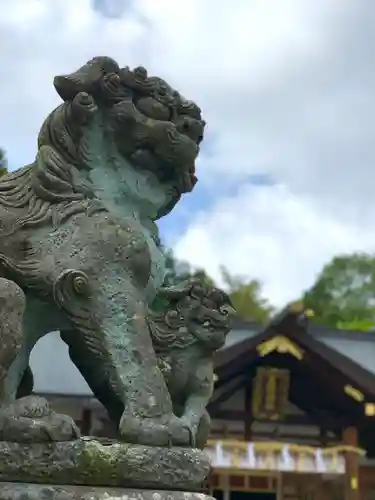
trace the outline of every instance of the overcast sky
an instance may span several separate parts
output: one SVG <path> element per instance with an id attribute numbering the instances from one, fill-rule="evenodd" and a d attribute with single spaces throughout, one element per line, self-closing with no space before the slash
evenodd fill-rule
<path id="1" fill-rule="evenodd" d="M 145 65 L 152 74 L 164 77 L 187 97 L 200 105 L 208 122 L 206 140 L 198 166 L 199 183 L 195 192 L 187 196 L 175 212 L 161 222 L 162 237 L 175 249 L 177 256 L 205 268 L 216 278 L 220 264 L 225 264 L 232 272 L 258 278 L 264 283 L 264 294 L 274 303 L 281 306 L 311 284 L 323 264 L 337 253 L 363 250 L 372 252 L 375 247 L 375 90 L 375 2 L 371 0 L 136 0 L 111 1 L 98 0 L 1 0 L 0 33 L 0 145 L 6 148 L 12 170 L 33 160 L 38 130 L 44 117 L 60 101 L 52 88 L 52 76 L 75 69 L 94 55 L 108 55 L 129 66 Z"/>

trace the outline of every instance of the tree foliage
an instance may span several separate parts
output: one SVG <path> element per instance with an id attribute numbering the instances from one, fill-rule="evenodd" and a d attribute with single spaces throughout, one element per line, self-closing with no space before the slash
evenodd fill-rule
<path id="1" fill-rule="evenodd" d="M 0 148 L 0 177 L 8 172 L 7 166 L 7 162 L 6 155 L 4 150 Z"/>
<path id="2" fill-rule="evenodd" d="M 306 308 L 314 310 L 314 321 L 320 324 L 346 330 L 356 330 L 369 331 L 375 329 L 375 255 L 360 253 L 337 256 L 324 266 L 312 287 L 304 293 L 303 300 Z M 250 280 L 244 277 L 231 275 L 224 266 L 221 270 L 220 284 L 227 291 L 240 318 L 263 324 L 269 320 L 274 310 L 271 304 L 262 296 L 262 284 L 256 279 Z M 166 284 L 174 284 L 194 276 L 200 277 L 213 285 L 214 281 L 203 269 L 192 269 L 188 263 L 177 261 L 171 252 L 167 251 L 167 269 Z"/>
<path id="3" fill-rule="evenodd" d="M 174 285 L 181 282 L 187 279 L 196 277 L 201 279 L 212 286 L 214 283 L 213 279 L 208 275 L 204 269 L 193 269 L 187 262 L 179 261 L 175 258 L 172 251 L 167 249 L 164 252 L 166 259 L 166 268 L 165 285 Z"/>
<path id="4" fill-rule="evenodd" d="M 262 284 L 256 279 L 249 280 L 244 277 L 231 275 L 225 267 L 221 268 L 222 279 L 224 283 L 224 287 L 229 294 L 233 305 L 236 310 L 239 317 L 245 320 L 255 321 L 260 324 L 264 324 L 268 322 L 274 310 L 274 309 L 262 295 Z"/>
<path id="5" fill-rule="evenodd" d="M 257 280 L 251 280 L 238 276 L 232 276 L 226 268 L 222 266 L 221 271 L 221 281 L 224 285 L 224 288 L 230 297 L 239 317 L 245 320 L 250 320 L 262 324 L 268 321 L 273 310 L 268 301 L 263 298 L 261 292 L 261 283 Z M 165 250 L 166 260 L 166 266 L 167 270 L 166 275 L 165 284 L 168 285 L 176 284 L 184 280 L 194 277 L 199 277 L 211 285 L 215 284 L 213 279 L 208 275 L 204 269 L 194 269 L 187 263 L 176 260 L 173 254 L 170 250 Z"/>
<path id="6" fill-rule="evenodd" d="M 316 282 L 304 295 L 305 306 L 314 310 L 314 318 L 318 323 L 349 330 L 374 330 L 375 316 L 375 256 L 362 253 L 354 253 L 356 254 L 338 256 L 326 265 L 318 276 Z"/>

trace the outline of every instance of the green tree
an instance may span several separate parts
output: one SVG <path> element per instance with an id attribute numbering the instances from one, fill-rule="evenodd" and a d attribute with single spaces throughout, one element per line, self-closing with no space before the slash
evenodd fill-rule
<path id="1" fill-rule="evenodd" d="M 6 155 L 4 150 L 0 148 L 0 177 L 8 172 L 7 166 L 7 162 Z"/>
<path id="2" fill-rule="evenodd" d="M 245 320 L 255 321 L 260 324 L 266 323 L 269 319 L 274 310 L 267 300 L 262 297 L 262 290 L 261 283 L 257 280 L 249 280 L 240 276 L 233 276 L 225 267 L 221 267 L 221 280 L 224 285 L 223 287 L 230 297 L 239 317 Z M 215 285 L 214 281 L 207 273 L 204 269 L 193 269 L 189 263 L 180 261 L 176 259 L 171 250 L 164 249 L 166 260 L 166 272 L 165 285 L 172 285 L 193 277 L 199 277 L 211 285 Z"/>
<path id="3" fill-rule="evenodd" d="M 233 305 L 236 310 L 239 317 L 245 320 L 255 321 L 260 324 L 264 324 L 269 321 L 274 309 L 267 300 L 262 295 L 262 286 L 259 280 L 254 279 L 250 280 L 240 276 L 232 276 L 224 266 L 221 269 L 222 278 L 224 282 L 224 287 L 227 291 L 231 299 Z"/>
<path id="4" fill-rule="evenodd" d="M 318 276 L 314 285 L 304 295 L 303 299 L 306 307 L 314 311 L 314 320 L 322 324 L 344 329 L 369 330 L 374 329 L 375 317 L 375 256 L 362 253 L 354 253 L 356 254 L 338 256 L 326 265 Z"/>
<path id="5" fill-rule="evenodd" d="M 173 285 L 185 280 L 192 278 L 199 278 L 211 285 L 215 284 L 214 283 L 213 279 L 207 274 L 205 270 L 200 268 L 196 269 L 192 268 L 189 263 L 182 261 L 177 260 L 170 249 L 164 250 L 164 252 L 166 259 L 166 274 L 164 284 L 168 286 L 169 285 Z"/>

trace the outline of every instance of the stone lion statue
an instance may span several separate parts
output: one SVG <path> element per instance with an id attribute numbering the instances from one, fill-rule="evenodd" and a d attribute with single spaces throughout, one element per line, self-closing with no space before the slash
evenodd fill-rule
<path id="1" fill-rule="evenodd" d="M 148 308 L 164 280 L 164 258 L 160 249 L 155 221 L 170 212 L 183 194 L 191 191 L 196 183 L 195 164 L 205 125 L 199 107 L 185 99 L 162 79 L 149 76 L 144 68 L 122 68 L 110 57 L 96 57 L 73 74 L 55 77 L 54 87 L 64 102 L 48 116 L 39 133 L 37 154 L 34 162 L 0 179 L 0 308 L 2 319 L 0 327 L 0 434 L 6 425 L 16 425 L 18 434 L 29 440 L 70 439 L 77 436 L 77 430 L 68 417 L 56 415 L 41 400 L 15 399 L 28 365 L 30 352 L 39 338 L 52 331 L 59 330 L 64 341 L 68 343 L 72 360 L 96 395 L 109 387 L 113 398 L 120 402 L 122 411 L 118 424 L 120 434 L 126 442 L 153 445 L 190 445 L 192 432 L 185 419 L 174 414 L 172 400 L 156 358 L 147 317 Z"/>

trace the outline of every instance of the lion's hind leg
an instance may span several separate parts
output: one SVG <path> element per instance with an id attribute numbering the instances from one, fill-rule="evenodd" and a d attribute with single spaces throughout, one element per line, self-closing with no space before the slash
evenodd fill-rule
<path id="1" fill-rule="evenodd" d="M 26 304 L 26 299 L 23 291 L 17 284 L 4 278 L 0 278 L 0 440 L 19 442 L 36 442 L 61 441 L 73 439 L 79 436 L 79 431 L 71 418 L 64 415 L 55 414 L 45 399 L 34 396 L 27 396 L 16 400 L 18 389 L 28 365 L 27 334 L 23 327 Z"/>
<path id="2" fill-rule="evenodd" d="M 0 405 L 14 401 L 16 395 L 7 390 L 7 377 L 10 368 L 20 353 L 24 342 L 23 329 L 23 316 L 25 311 L 26 299 L 23 290 L 14 282 L 0 277 Z"/>

